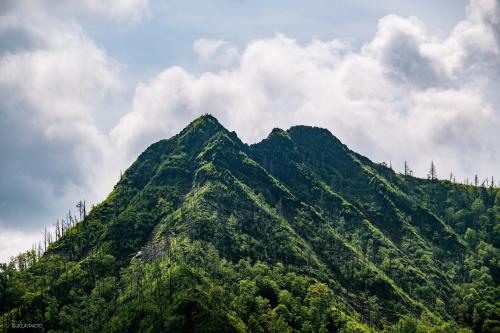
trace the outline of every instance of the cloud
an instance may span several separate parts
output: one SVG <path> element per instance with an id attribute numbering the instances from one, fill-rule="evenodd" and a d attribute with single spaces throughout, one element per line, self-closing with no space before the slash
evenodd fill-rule
<path id="1" fill-rule="evenodd" d="M 365 45 L 363 50 L 365 55 L 378 60 L 383 67 L 386 74 L 396 82 L 412 85 L 418 88 L 423 89 L 430 88 L 436 86 L 442 86 L 446 81 L 438 62 L 432 57 L 426 55 L 420 47 L 426 43 L 431 42 L 426 30 L 425 25 L 415 17 L 406 18 L 390 15 L 380 20 L 377 33 L 375 37 L 369 44 Z"/>
<path id="2" fill-rule="evenodd" d="M 10 213 L 17 214 L 19 210 L 29 212 L 40 211 L 31 208 L 31 204 L 50 204 L 50 200 L 62 196 L 64 188 L 72 184 L 89 189 L 90 178 L 97 167 L 101 167 L 108 153 L 108 140 L 97 129 L 93 119 L 93 110 L 99 107 L 99 103 L 106 91 L 112 91 L 119 88 L 114 67 L 102 52 L 87 41 L 76 38 L 62 48 L 53 48 L 20 54 L 10 54 L 0 58 L 0 111 L 1 115 L 0 130 L 2 137 L 0 145 L 0 152 L 2 156 L 0 181 L 1 223 Z M 39 189 L 32 201 L 18 200 L 23 198 L 22 192 L 30 196 L 32 189 Z M 19 193 L 20 197 L 16 197 L 13 193 Z M 56 191 L 63 191 L 56 196 Z M 49 185 L 44 183 L 50 179 Z"/>
<path id="3" fill-rule="evenodd" d="M 309 124 L 328 128 L 352 148 L 378 161 L 392 161 L 395 166 L 402 166 L 404 160 L 409 160 L 419 176 L 424 176 L 432 158 L 436 163 L 441 176 L 446 177 L 451 170 L 459 177 L 470 177 L 477 173 L 485 176 L 497 173 L 500 162 L 500 145 L 497 132 L 500 125 L 499 99 L 494 92 L 499 86 L 499 46 L 497 40 L 499 9 L 495 1 L 474 1 L 468 6 L 466 19 L 459 22 L 446 38 L 435 34 L 414 16 L 406 18 L 390 15 L 381 19 L 374 38 L 357 51 L 339 40 L 326 42 L 317 40 L 304 45 L 282 35 L 251 42 L 242 51 L 234 65 L 197 75 L 178 67 L 167 68 L 147 83 L 142 83 L 136 88 L 132 109 L 111 132 L 112 141 L 132 158 L 152 142 L 175 134 L 193 117 L 208 112 L 218 117 L 224 125 L 235 131 L 247 142 L 259 141 L 275 126 L 286 128 L 295 124 Z M 201 60 L 211 59 L 226 42 L 215 40 L 198 40 L 194 47 Z"/>
<path id="4" fill-rule="evenodd" d="M 496 41 L 497 51 L 500 44 L 500 5 L 498 1 L 494 0 L 473 0 L 468 8 L 470 15 L 476 22 L 479 21 L 485 26 L 482 28 L 492 34 Z"/>
<path id="5" fill-rule="evenodd" d="M 6 14 L 0 17 L 0 41 L 11 40 L 0 48 L 0 162 L 0 239 L 13 237 L 8 246 L 14 249 L 19 247 L 11 244 L 25 236 L 30 239 L 46 225 L 53 223 L 58 215 L 73 207 L 75 202 L 82 197 L 92 201 L 101 200 L 104 193 L 108 191 L 116 177 L 109 177 L 119 159 L 106 133 L 101 133 L 96 123 L 106 106 L 106 98 L 121 91 L 120 74 L 121 66 L 110 58 L 85 35 L 77 24 L 23 14 L 24 6 L 31 2 L 10 5 Z M 0 250 L 0 254 L 8 250 L 3 246 Z"/>
<path id="6" fill-rule="evenodd" d="M 120 21 L 127 21 L 138 22 L 150 15 L 149 0 L 90 0 L 84 1 L 74 0 L 69 2 L 71 6 L 79 7 L 90 13 L 96 13 L 100 15 L 108 15 L 113 18 Z"/>
<path id="7" fill-rule="evenodd" d="M 96 202 L 102 199 L 117 179 L 119 169 L 133 160 L 151 143 L 178 133 L 192 118 L 207 112 L 214 114 L 228 128 L 236 131 L 245 142 L 258 142 L 275 127 L 287 128 L 296 124 L 314 125 L 328 128 L 353 149 L 377 161 L 391 161 L 396 168 L 407 160 L 419 176 L 424 176 L 432 158 L 436 162 L 439 176 L 446 177 L 451 170 L 461 179 L 475 174 L 499 176 L 500 144 L 497 133 L 500 126 L 500 79 L 499 6 L 496 0 L 472 0 L 467 9 L 467 16 L 447 36 L 437 35 L 417 18 L 390 15 L 381 19 L 374 37 L 359 49 L 341 40 L 324 41 L 316 40 L 304 44 L 280 34 L 272 38 L 255 40 L 240 49 L 223 40 L 201 39 L 194 42 L 193 48 L 203 73 L 199 74 L 177 66 L 166 68 L 146 82 L 137 84 L 125 113 L 109 133 L 101 125 L 111 110 L 110 100 L 123 92 L 123 71 L 127 69 L 115 61 L 86 34 L 77 22 L 82 17 L 100 17 L 124 23 L 136 23 L 150 15 L 148 1 L 50 1 L 8 0 L 0 2 L 0 172 L 0 245 L 0 262 L 22 247 L 27 248 L 42 229 L 81 198 Z"/>
<path id="8" fill-rule="evenodd" d="M 8 262 L 11 257 L 28 249 L 31 249 L 32 244 L 37 244 L 41 239 L 41 233 L 37 232 L 22 232 L 18 230 L 5 230 L 5 228 L 1 234 L 0 232 L 0 262 Z"/>
<path id="9" fill-rule="evenodd" d="M 119 22 L 128 22 L 137 23 L 150 15 L 150 11 L 149 0 L 70 0 L 62 1 L 40 0 L 36 1 L 28 0 L 3 0 L 0 6 L 0 13 L 16 12 L 31 17 L 39 17 L 44 16 L 52 18 L 57 17 L 62 17 L 66 19 L 70 16 L 79 16 L 77 15 L 108 17 Z"/>
<path id="10" fill-rule="evenodd" d="M 193 49 L 198 56 L 198 60 L 201 65 L 204 65 L 220 67 L 229 67 L 234 64 L 237 59 L 239 55 L 238 49 L 236 47 L 228 45 L 225 41 L 221 40 L 213 39 L 206 39 L 204 38 L 196 40 L 193 44 Z"/>

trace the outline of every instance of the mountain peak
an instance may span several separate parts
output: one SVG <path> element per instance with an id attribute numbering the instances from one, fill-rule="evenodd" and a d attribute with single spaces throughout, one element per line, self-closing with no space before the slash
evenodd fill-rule
<path id="1" fill-rule="evenodd" d="M 497 325 L 495 293 L 498 289 L 498 267 L 475 259 L 477 250 L 465 234 L 472 233 L 487 251 L 497 251 L 495 229 L 498 225 L 493 215 L 477 213 L 475 202 L 481 200 L 484 212 L 496 211 L 497 187 L 482 191 L 446 181 L 431 181 L 395 174 L 392 170 L 379 168 L 366 158 L 351 151 L 326 129 L 308 126 L 295 126 L 287 130 L 276 128 L 261 142 L 249 146 L 242 143 L 234 132 L 228 132 L 213 115 L 205 114 L 191 122 L 180 134 L 151 145 L 125 173 L 109 197 L 73 226 L 73 218 L 64 221 L 58 239 L 49 246 L 47 254 L 29 264 L 35 253 L 18 256 L 17 263 L 0 269 L 0 295 L 0 330 L 19 322 L 39 322 L 50 331 L 125 331 L 218 332 L 259 331 L 335 332 L 351 326 L 367 332 L 400 331 L 401 323 L 418 323 L 421 331 L 433 331 L 416 317 L 421 313 L 436 319 L 442 329 L 470 324 L 461 318 L 472 318 L 479 308 L 461 309 L 459 301 L 468 289 L 481 291 L 481 305 L 493 309 L 483 321 L 490 327 Z M 466 278 L 471 267 L 482 267 L 476 280 Z M 455 322 L 454 313 L 461 314 Z"/>
<path id="2" fill-rule="evenodd" d="M 205 142 L 209 139 L 214 135 L 221 132 L 226 133 L 230 133 L 227 129 L 223 127 L 215 117 L 209 114 L 204 114 L 194 120 L 180 132 L 179 137 L 182 141 L 192 141 L 192 140 Z"/>
<path id="3" fill-rule="evenodd" d="M 311 138 L 327 140 L 332 140 L 338 143 L 342 144 L 340 140 L 331 133 L 328 129 L 320 127 L 312 126 L 301 125 L 297 125 L 291 127 L 287 132 L 293 137 L 299 137 L 303 136 Z"/>
<path id="4" fill-rule="evenodd" d="M 200 116 L 192 121 L 186 128 L 196 128 L 200 127 L 205 128 L 210 128 L 225 129 L 219 122 L 215 117 L 210 114 L 207 113 Z"/>

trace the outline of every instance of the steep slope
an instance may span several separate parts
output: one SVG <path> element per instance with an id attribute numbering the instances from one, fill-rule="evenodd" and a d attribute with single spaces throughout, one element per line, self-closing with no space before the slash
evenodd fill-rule
<path id="1" fill-rule="evenodd" d="M 377 166 L 368 160 L 352 152 L 326 130 L 301 126 L 285 131 L 275 130 L 268 139 L 252 147 L 256 159 L 289 188 L 306 202 L 317 209 L 333 223 L 335 229 L 363 254 L 410 295 L 423 288 L 431 289 L 435 297 L 429 297 L 426 304 L 431 307 L 437 296 L 448 299 L 452 290 L 448 276 L 443 273 L 448 262 L 456 263 L 464 249 L 454 232 L 437 217 L 416 202 L 412 202 L 398 187 L 376 171 Z M 394 260 L 405 267 L 394 269 L 391 262 L 382 265 L 385 260 Z M 432 253 L 433 245 L 446 250 L 441 253 Z M 429 262 L 422 259 L 426 255 L 433 259 Z"/>
<path id="2" fill-rule="evenodd" d="M 286 131 L 276 129 L 262 142 L 249 146 L 219 124 L 214 117 L 207 115 L 195 120 L 176 136 L 151 145 L 124 174 L 107 199 L 51 246 L 44 256 L 16 269 L 14 264 L 2 268 L 0 289 L 2 297 L 0 327 L 5 331 L 14 330 L 12 324 L 26 321 L 43 323 L 44 328 L 55 331 L 122 332 L 188 332 L 289 331 L 322 332 L 380 330 L 395 332 L 411 326 L 456 331 L 459 323 L 484 332 L 500 323 L 493 295 L 498 292 L 498 244 L 500 195 L 496 188 L 482 189 L 443 182 L 404 177 L 351 151 L 326 130 L 298 125 Z M 476 297 L 461 309 L 460 297 Z M 476 290 L 476 279 L 483 289 L 479 295 Z M 480 303 L 484 313 L 475 315 Z"/>

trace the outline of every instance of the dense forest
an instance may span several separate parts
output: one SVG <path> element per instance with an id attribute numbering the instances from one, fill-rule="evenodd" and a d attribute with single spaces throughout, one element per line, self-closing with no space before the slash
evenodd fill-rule
<path id="1" fill-rule="evenodd" d="M 403 175 L 384 164 L 378 164 L 350 150 L 327 130 L 298 125 L 287 130 L 276 129 L 262 142 L 251 145 L 243 144 L 234 132 L 228 132 L 213 116 L 205 115 L 192 122 L 178 135 L 151 145 L 127 170 L 106 200 L 86 212 L 80 202 L 80 217 L 69 216 L 57 229 L 56 239 L 45 240 L 44 249 L 33 249 L 0 266 L 0 332 L 36 331 L 53 332 L 395 332 L 500 332 L 500 192 L 493 180 L 486 184 L 458 184 L 452 180 L 439 180 L 433 164 L 428 180 L 413 177 L 406 167 Z"/>

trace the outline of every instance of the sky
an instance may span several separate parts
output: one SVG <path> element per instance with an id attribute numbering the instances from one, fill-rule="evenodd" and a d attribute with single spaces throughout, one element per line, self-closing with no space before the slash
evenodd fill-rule
<path id="1" fill-rule="evenodd" d="M 3 0 L 0 8 L 0 263 L 41 240 L 42 229 L 51 226 L 82 198 L 89 204 L 101 202 L 112 189 L 121 174 L 147 146 L 160 139 L 173 136 L 200 114 L 210 113 L 247 143 L 260 142 L 275 126 L 286 129 L 295 124 L 313 125 L 327 128 L 352 149 L 377 162 L 390 162 L 398 172 L 406 160 L 417 176 L 425 177 L 431 161 L 436 164 L 438 176 L 447 179 L 452 171 L 458 182 L 479 175 L 481 179 L 493 176 L 500 180 L 500 0 L 345 1 L 335 0 L 288 1 L 240 0 L 187 1 L 109 0 Z"/>

